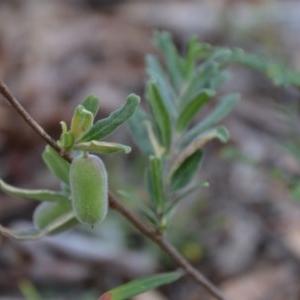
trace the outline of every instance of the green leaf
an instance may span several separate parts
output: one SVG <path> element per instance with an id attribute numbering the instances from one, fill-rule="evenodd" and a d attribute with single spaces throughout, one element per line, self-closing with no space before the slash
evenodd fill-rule
<path id="1" fill-rule="evenodd" d="M 224 97 L 220 100 L 218 104 L 215 108 L 203 121 L 193 128 L 186 133 L 183 139 L 182 144 L 185 145 L 187 144 L 197 136 L 211 127 L 220 121 L 228 115 L 233 109 L 237 103 L 239 99 L 239 95 L 237 94 L 231 94 Z"/>
<path id="2" fill-rule="evenodd" d="M 176 118 L 177 114 L 177 111 L 175 105 L 175 101 L 176 97 L 173 89 L 164 71 L 163 71 L 159 61 L 157 58 L 151 55 L 147 55 L 146 58 L 146 63 L 147 67 L 146 68 L 147 74 L 151 80 L 155 81 L 157 85 L 159 91 L 162 96 L 162 98 L 167 109 L 172 117 Z"/>
<path id="3" fill-rule="evenodd" d="M 73 133 L 75 140 L 77 140 L 91 128 L 93 124 L 93 120 L 94 118 L 93 113 L 86 109 L 82 105 L 78 105 L 73 115 L 71 123 L 71 132 Z"/>
<path id="4" fill-rule="evenodd" d="M 110 154 L 122 151 L 127 154 L 131 151 L 131 147 L 121 144 L 108 142 L 98 141 L 92 141 L 88 142 L 83 142 L 78 144 L 73 148 L 76 150 L 80 150 L 85 151 L 102 154 Z"/>
<path id="5" fill-rule="evenodd" d="M 70 163 L 64 159 L 52 148 L 48 145 L 47 145 L 42 155 L 42 158 L 44 162 L 52 173 L 58 178 L 68 185 L 69 181 L 69 179 Z"/>
<path id="6" fill-rule="evenodd" d="M 134 94 L 130 94 L 127 98 L 125 104 L 121 107 L 110 114 L 107 118 L 97 121 L 91 129 L 82 137 L 80 141 L 83 142 L 94 140 L 100 140 L 112 133 L 114 131 L 122 124 L 128 119 L 129 119 L 134 112 L 136 108 L 140 102 L 140 98 Z"/>
<path id="7" fill-rule="evenodd" d="M 183 271 L 173 271 L 175 272 L 164 273 L 150 276 L 135 280 L 117 287 L 108 291 L 104 294 L 100 296 L 99 300 L 124 300 L 140 294 L 152 289 L 154 289 L 162 285 L 168 284 L 173 282 L 179 279 L 183 276 Z"/>
<path id="8" fill-rule="evenodd" d="M 152 146 L 152 147 L 154 151 L 154 156 L 161 157 L 162 157 L 165 152 L 165 148 L 160 144 L 152 126 L 152 123 L 149 121 L 144 121 L 144 123 L 146 126 L 148 137 Z"/>
<path id="9" fill-rule="evenodd" d="M 225 143 L 229 140 L 230 136 L 228 131 L 225 127 L 221 126 L 218 126 L 218 127 L 210 129 L 196 137 L 191 143 L 182 150 L 180 154 L 176 159 L 172 167 L 172 172 L 178 168 L 186 159 L 197 151 L 197 150 L 202 148 L 205 144 L 213 139 L 218 139 L 222 142 Z"/>
<path id="10" fill-rule="evenodd" d="M 205 58 L 204 62 L 197 67 L 195 67 L 189 78 L 183 91 L 180 97 L 184 102 L 189 100 L 193 98 L 204 88 L 215 90 L 221 86 L 228 77 L 229 73 L 222 70 L 228 62 L 231 56 L 231 50 L 224 48 L 214 48 L 207 46 L 209 47 L 204 47 L 203 53 L 201 55 Z"/>
<path id="11" fill-rule="evenodd" d="M 212 51 L 212 46 L 208 44 L 204 43 L 199 43 L 198 37 L 194 35 L 188 42 L 187 46 L 185 63 L 184 70 L 185 77 L 186 79 L 190 78 L 193 73 L 196 66 L 197 60 L 206 56 Z"/>
<path id="12" fill-rule="evenodd" d="M 47 226 L 40 230 L 33 228 L 28 229 L 24 230 L 14 229 L 9 229 L 0 225 L 0 233 L 7 237 L 16 239 L 21 240 L 37 240 L 43 237 L 60 228 L 64 225 L 70 221 L 74 219 L 74 212 L 70 212 L 66 214 L 65 214 Z"/>
<path id="13" fill-rule="evenodd" d="M 79 223 L 74 213 L 71 201 L 61 201 L 59 202 L 44 202 L 39 204 L 35 209 L 33 215 L 33 223 L 35 227 L 40 230 L 44 229 L 46 227 L 54 222 L 61 217 L 68 213 L 73 212 L 74 216 L 70 221 L 66 222 L 58 228 L 53 231 L 49 232 L 49 234 L 57 234 L 68 230 L 78 225 Z"/>
<path id="14" fill-rule="evenodd" d="M 190 155 L 185 157 L 185 160 L 182 161 L 180 165 L 179 165 L 175 167 L 177 168 L 172 171 L 170 179 L 170 183 L 171 189 L 173 192 L 183 188 L 192 180 L 200 166 L 201 163 L 203 159 L 203 152 L 202 150 L 198 150 L 196 151 Z"/>
<path id="15" fill-rule="evenodd" d="M 128 124 L 130 132 L 134 141 L 139 148 L 146 154 L 149 155 L 153 155 L 154 151 L 150 140 L 148 135 L 148 131 L 145 122 L 146 121 L 150 122 L 151 119 L 149 115 L 144 110 L 139 107 L 135 110 L 135 111 L 131 118 L 128 120 Z"/>
<path id="16" fill-rule="evenodd" d="M 68 201 L 68 198 L 64 193 L 47 190 L 41 190 L 43 189 L 35 190 L 19 188 L 13 186 L 6 183 L 2 180 L 0 178 L 0 189 L 5 193 L 10 196 L 18 198 L 22 198 L 29 199 L 44 201 Z"/>
<path id="17" fill-rule="evenodd" d="M 75 138 L 73 132 L 67 130 L 67 124 L 63 121 L 60 122 L 62 128 L 62 132 L 59 141 L 57 142 L 60 147 L 63 151 L 67 151 L 71 149 L 73 146 L 75 142 Z"/>
<path id="18" fill-rule="evenodd" d="M 148 102 L 153 114 L 153 116 L 159 129 L 160 134 L 163 145 L 166 149 L 168 151 L 170 147 L 172 139 L 172 129 L 171 118 L 166 106 L 165 105 L 161 95 L 157 87 L 156 83 L 152 82 L 150 82 L 147 87 L 146 97 L 147 97 Z"/>
<path id="19" fill-rule="evenodd" d="M 152 202 L 157 212 L 160 213 L 163 211 L 164 203 L 165 202 L 164 198 L 163 187 L 162 166 L 162 159 L 156 156 L 151 156 L 149 160 L 149 165 L 147 174 L 147 178 L 149 193 L 151 196 Z"/>
<path id="20" fill-rule="evenodd" d="M 19 288 L 21 293 L 25 300 L 38 300 L 42 299 L 41 295 L 38 292 L 34 285 L 29 281 L 25 279 L 23 279 L 19 284 Z"/>
<path id="21" fill-rule="evenodd" d="M 206 61 L 206 62 L 197 67 L 193 72 L 191 76 L 187 82 L 185 87 L 180 96 L 180 102 L 182 103 L 186 103 L 190 101 L 191 101 L 191 99 L 195 98 L 199 92 L 205 88 L 210 88 L 210 84 L 211 80 L 217 76 L 220 70 L 219 69 L 219 64 L 214 61 Z"/>
<path id="22" fill-rule="evenodd" d="M 90 111 L 93 115 L 93 116 L 97 116 L 96 115 L 99 109 L 100 103 L 99 99 L 95 96 L 94 95 L 90 95 L 83 101 L 82 105 L 86 110 Z"/>
<path id="23" fill-rule="evenodd" d="M 208 102 L 215 94 L 214 90 L 203 89 L 195 98 L 188 102 L 186 104 L 181 111 L 178 118 L 177 125 L 177 129 L 179 132 L 182 131 L 187 128 L 190 123 L 197 114 L 200 111 L 204 104 Z"/>
<path id="24" fill-rule="evenodd" d="M 166 32 L 156 32 L 154 36 L 154 43 L 159 50 L 163 53 L 166 63 L 168 71 L 168 73 L 171 79 L 174 89 L 178 92 L 180 88 L 180 85 L 182 81 L 183 73 L 183 61 L 182 61 L 172 40 L 170 33 Z"/>
<path id="25" fill-rule="evenodd" d="M 229 63 L 232 56 L 232 50 L 228 48 L 218 47 L 216 47 L 214 52 L 211 58 L 211 59 L 216 60 L 223 66 L 227 65 Z"/>

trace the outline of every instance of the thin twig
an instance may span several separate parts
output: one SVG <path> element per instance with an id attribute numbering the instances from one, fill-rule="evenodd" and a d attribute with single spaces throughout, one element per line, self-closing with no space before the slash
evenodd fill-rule
<path id="1" fill-rule="evenodd" d="M 65 153 L 63 153 L 61 149 L 52 137 L 48 135 L 46 131 L 33 119 L 17 99 L 13 95 L 8 88 L 5 83 L 3 83 L 0 79 L 0 93 L 9 103 L 23 118 L 28 125 L 31 126 L 34 131 L 49 145 L 54 149 L 63 157 L 70 162 L 71 162 L 71 158 Z"/>
<path id="2" fill-rule="evenodd" d="M 192 266 L 174 247 L 174 246 L 167 241 L 162 234 L 148 228 L 134 215 L 125 207 L 110 193 L 109 198 L 110 203 L 110 207 L 116 210 L 122 215 L 141 232 L 146 236 L 153 241 L 171 257 L 193 280 L 199 284 L 204 288 L 212 295 L 217 299 L 222 300 L 226 300 L 225 296 L 221 292 L 217 287 L 213 284 L 199 271 Z"/>
<path id="3" fill-rule="evenodd" d="M 109 198 L 110 207 L 116 210 L 123 216 L 142 233 L 154 242 L 170 256 L 193 280 L 199 284 L 218 300 L 226 300 L 225 296 L 223 296 L 220 290 L 215 286 L 200 272 L 191 265 L 169 242 L 165 239 L 163 235 L 147 227 L 133 214 L 125 207 L 110 193 Z M 4 83 L 0 79 L 0 92 L 4 97 L 32 128 L 35 132 L 43 138 L 47 144 L 54 148 L 60 155 L 68 161 L 71 162 L 73 158 L 62 152 L 61 148 L 57 144 L 45 131 L 28 113 L 19 102 L 12 94 Z"/>

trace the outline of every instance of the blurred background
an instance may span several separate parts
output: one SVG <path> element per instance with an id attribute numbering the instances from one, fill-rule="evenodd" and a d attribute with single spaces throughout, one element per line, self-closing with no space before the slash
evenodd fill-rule
<path id="1" fill-rule="evenodd" d="M 151 43 L 152 33 L 155 29 L 170 31 L 180 51 L 191 35 L 196 34 L 201 41 L 223 46 L 238 47 L 282 61 L 296 69 L 300 69 L 300 1 L 276 0 L 181 0 L 126 0 L 76 0 L 70 1 L 0 0 L 0 76 L 30 113 L 54 138 L 58 138 L 61 120 L 70 120 L 74 107 L 91 93 L 101 98 L 100 118 L 106 116 L 124 102 L 128 94 L 133 92 L 143 96 L 145 75 L 144 68 L 144 55 L 156 52 Z M 193 196 L 181 205 L 179 214 L 169 231 L 169 238 L 189 260 L 215 283 L 233 300 L 300 300 L 300 210 L 298 180 L 300 176 L 299 153 L 296 146 L 293 156 L 285 146 L 299 141 L 299 90 L 291 87 L 279 88 L 271 84 L 263 74 L 241 67 L 231 66 L 232 76 L 221 92 L 240 92 L 242 97 L 233 114 L 224 121 L 231 134 L 231 142 L 225 146 L 215 141 L 206 147 L 206 158 L 198 179 L 210 181 L 210 187 Z M 83 227 L 35 242 L 19 242 L 0 236 L 0 299 L 24 299 L 24 294 L 33 289 L 41 295 L 41 299 L 95 299 L 106 290 L 131 279 L 156 272 L 172 270 L 177 267 L 154 245 L 145 239 L 116 213 L 110 212 L 108 218 L 93 230 Z M 13 185 L 30 188 L 58 188 L 58 183 L 46 169 L 40 157 L 44 144 L 1 97 L 0 108 L 0 177 Z M 143 193 L 141 187 L 144 159 L 136 149 L 129 155 L 117 155 L 106 159 L 112 191 L 127 188 Z M 187 277 L 162 289 L 138 296 L 134 300 L 206 300 L 210 297 Z M 0 224 L 7 226 L 24 226 L 29 223 L 37 202 L 13 199 L 0 193 Z M 133 145 L 127 130 L 125 126 L 110 138 L 116 142 Z"/>

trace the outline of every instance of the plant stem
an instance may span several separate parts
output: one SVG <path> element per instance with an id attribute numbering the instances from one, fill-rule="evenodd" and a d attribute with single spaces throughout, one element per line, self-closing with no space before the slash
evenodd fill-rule
<path id="1" fill-rule="evenodd" d="M 223 296 L 220 290 L 215 286 L 200 272 L 191 265 L 164 237 L 162 234 L 146 227 L 141 221 L 124 206 L 110 193 L 109 198 L 110 207 L 116 210 L 123 216 L 142 233 L 154 242 L 172 258 L 191 278 L 205 289 L 218 300 L 226 300 L 225 296 Z M 73 161 L 71 157 L 65 153 L 63 153 L 61 149 L 57 144 L 33 118 L 29 114 L 20 103 L 12 94 L 4 83 L 0 79 L 0 93 L 24 119 L 41 138 L 45 140 L 45 142 L 58 152 L 63 158 L 70 162 Z"/>
<path id="2" fill-rule="evenodd" d="M 178 264 L 193 280 L 199 284 L 218 300 L 226 300 L 225 296 L 221 292 L 218 288 L 207 279 L 201 272 L 196 269 L 175 249 L 173 245 L 169 243 L 161 233 L 152 230 L 147 227 L 134 215 L 125 207 L 117 201 L 117 200 L 110 192 L 109 197 L 110 207 L 116 210 L 122 215 L 133 225 L 142 233 L 154 242 Z"/>
<path id="3" fill-rule="evenodd" d="M 55 141 L 55 140 L 50 137 L 47 133 L 30 115 L 21 104 L 13 95 L 8 88 L 5 83 L 3 83 L 0 79 L 0 93 L 9 103 L 23 118 L 34 131 L 49 145 L 55 150 L 64 158 L 68 161 L 71 162 L 71 158 L 65 153 L 63 153 L 61 149 Z"/>

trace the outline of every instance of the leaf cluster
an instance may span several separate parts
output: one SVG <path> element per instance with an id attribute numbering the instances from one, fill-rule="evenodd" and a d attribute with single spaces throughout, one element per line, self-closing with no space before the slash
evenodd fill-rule
<path id="1" fill-rule="evenodd" d="M 206 181 L 192 183 L 201 165 L 204 155 L 203 145 L 215 138 L 225 143 L 229 138 L 228 130 L 223 126 L 218 125 L 232 110 L 239 99 L 239 95 L 233 94 L 219 96 L 218 91 L 229 76 L 229 72 L 225 69 L 232 54 L 232 50 L 221 48 L 216 48 L 204 43 L 200 43 L 196 37 L 192 37 L 187 44 L 184 55 L 180 55 L 169 33 L 165 32 L 157 32 L 154 37 L 154 43 L 162 55 L 162 62 L 155 56 L 149 54 L 146 58 L 146 65 L 147 79 L 145 95 L 146 108 L 139 107 L 129 121 L 129 126 L 133 139 L 140 149 L 148 158 L 148 166 L 146 171 L 145 182 L 149 196 L 149 205 L 145 205 L 138 199 L 126 191 L 120 191 L 123 196 L 137 205 L 156 228 L 160 230 L 165 229 L 178 202 L 194 191 L 207 185 Z M 199 115 L 208 106 L 212 109 L 199 121 Z"/>
<path id="2" fill-rule="evenodd" d="M 71 199 L 70 176 L 70 168 L 71 164 L 67 161 L 48 144 L 42 154 L 42 159 L 52 174 L 61 181 L 61 190 L 55 191 L 44 189 L 35 190 L 18 188 L 8 184 L 0 179 L 0 189 L 5 193 L 13 197 L 36 200 L 44 202 L 37 206 L 33 215 L 33 221 L 34 227 L 28 230 L 14 230 L 6 228 L 0 225 L 0 232 L 16 239 L 37 239 L 49 234 L 59 233 L 78 225 L 79 221 L 73 208 Z M 98 112 L 100 103 L 98 98 L 94 96 L 88 96 L 81 104 L 77 106 L 73 115 L 69 130 L 65 122 L 61 122 L 62 128 L 62 132 L 57 143 L 64 153 L 68 153 L 72 157 L 89 153 L 90 152 L 100 154 L 113 154 L 121 151 L 128 154 L 131 150 L 130 147 L 122 144 L 107 142 L 101 140 L 113 132 L 129 118 L 130 118 L 140 101 L 138 96 L 132 94 L 127 97 L 126 102 L 123 106 L 113 112 L 106 118 L 98 120 L 94 124 L 94 119 Z"/>

